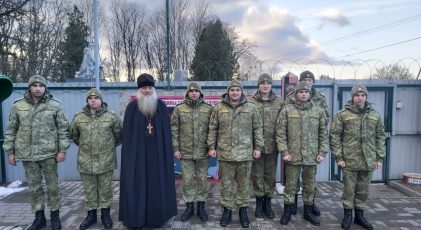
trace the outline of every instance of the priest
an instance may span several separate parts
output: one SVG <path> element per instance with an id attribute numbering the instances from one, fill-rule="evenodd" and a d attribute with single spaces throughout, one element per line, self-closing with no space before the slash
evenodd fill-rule
<path id="1" fill-rule="evenodd" d="M 158 99 L 155 89 L 155 82 L 153 77 L 148 74 L 141 74 L 137 79 L 138 90 L 137 95 L 137 99 L 129 103 L 126 109 L 124 117 L 121 161 L 119 213 L 119 219 L 127 227 L 131 229 L 142 228 L 156 228 L 160 227 L 176 214 L 177 209 L 176 204 L 176 197 L 174 175 L 174 169 L 171 131 L 168 111 L 164 102 Z"/>

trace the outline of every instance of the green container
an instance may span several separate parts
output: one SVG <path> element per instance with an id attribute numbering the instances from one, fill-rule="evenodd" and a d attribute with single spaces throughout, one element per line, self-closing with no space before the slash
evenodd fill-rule
<path id="1" fill-rule="evenodd" d="M 10 78 L 4 75 L 0 74 L 0 103 L 6 99 L 10 96 L 13 90 L 13 84 Z"/>

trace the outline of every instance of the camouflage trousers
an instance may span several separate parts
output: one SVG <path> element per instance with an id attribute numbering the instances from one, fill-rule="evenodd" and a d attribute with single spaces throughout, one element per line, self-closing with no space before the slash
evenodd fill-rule
<path id="1" fill-rule="evenodd" d="M 252 161 L 235 162 L 227 161 L 219 161 L 219 170 L 222 180 L 221 184 L 220 201 L 221 205 L 231 210 L 233 209 L 235 204 L 234 197 L 234 187 L 235 181 L 237 185 L 236 194 L 236 201 L 237 207 L 248 207 L 250 198 L 250 177 L 251 171 Z"/>
<path id="2" fill-rule="evenodd" d="M 276 154 L 262 154 L 260 158 L 253 160 L 252 171 L 253 190 L 256 197 L 261 197 L 265 196 L 268 197 L 272 197 L 275 189 L 276 183 L 276 171 L 278 156 L 277 152 Z"/>
<path id="3" fill-rule="evenodd" d="M 286 169 L 285 170 L 286 180 L 284 194 L 284 204 L 291 204 L 295 203 L 295 196 L 297 189 L 298 181 L 301 175 L 302 179 L 303 189 L 302 193 L 303 201 L 304 205 L 312 205 L 314 196 L 315 188 L 315 177 L 317 169 L 317 165 L 297 165 L 285 164 Z"/>
<path id="4" fill-rule="evenodd" d="M 27 179 L 29 190 L 31 194 L 31 203 L 32 211 L 34 212 L 45 209 L 44 203 L 45 201 L 45 194 L 44 190 L 42 186 L 42 180 L 44 175 L 44 177 L 47 190 L 48 205 L 51 211 L 60 210 L 60 195 L 58 182 L 57 163 L 55 158 L 49 158 L 44 160 L 36 161 L 22 161 L 24 167 L 26 179 Z"/>
<path id="5" fill-rule="evenodd" d="M 181 159 L 182 172 L 183 186 L 183 198 L 185 202 L 206 201 L 208 192 L 207 187 L 208 158 L 203 159 L 193 160 Z"/>
<path id="6" fill-rule="evenodd" d="M 344 186 L 343 193 L 341 198 L 343 205 L 344 209 L 352 209 L 355 207 L 359 209 L 364 209 L 367 198 L 368 200 L 369 190 L 369 185 L 373 175 L 373 171 L 358 171 L 342 169 Z"/>
<path id="7" fill-rule="evenodd" d="M 81 178 L 84 190 L 85 197 L 86 199 L 85 210 L 91 210 L 99 208 L 107 208 L 111 207 L 112 195 L 112 178 L 113 170 L 107 172 L 99 174 L 94 174 L 80 173 Z"/>

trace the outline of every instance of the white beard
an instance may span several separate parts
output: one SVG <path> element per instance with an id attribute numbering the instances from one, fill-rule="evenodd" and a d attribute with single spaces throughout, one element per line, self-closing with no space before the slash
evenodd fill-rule
<path id="1" fill-rule="evenodd" d="M 138 91 L 137 94 L 137 100 L 139 111 L 143 113 L 144 115 L 149 116 L 153 116 L 156 110 L 158 101 L 156 91 L 154 90 L 152 94 L 146 96 L 142 94 Z"/>

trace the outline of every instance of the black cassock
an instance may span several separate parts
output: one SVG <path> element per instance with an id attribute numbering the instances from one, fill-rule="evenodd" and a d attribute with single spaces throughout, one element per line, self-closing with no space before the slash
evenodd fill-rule
<path id="1" fill-rule="evenodd" d="M 176 215 L 177 210 L 176 203 L 176 195 L 175 188 L 171 130 L 168 111 L 166 105 L 160 100 L 155 114 L 150 120 L 153 127 L 150 135 L 147 127 L 149 122 L 147 117 L 138 110 L 137 100 L 128 103 L 125 113 L 123 127 L 123 135 L 121 161 L 120 188 L 119 219 L 127 227 L 133 228 L 154 227 L 160 227 L 172 217 Z"/>

